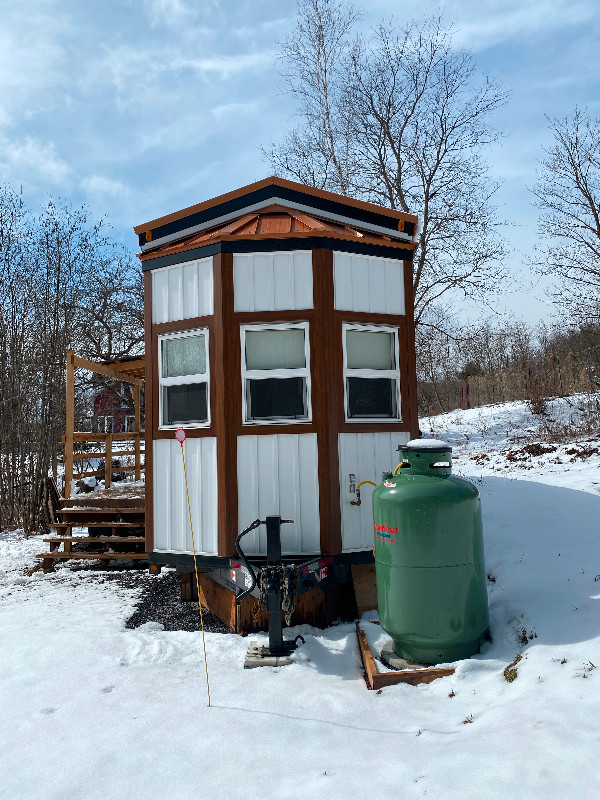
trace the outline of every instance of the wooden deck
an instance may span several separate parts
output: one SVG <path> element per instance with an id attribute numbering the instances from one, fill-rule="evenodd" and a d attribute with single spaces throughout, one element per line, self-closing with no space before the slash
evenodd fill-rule
<path id="1" fill-rule="evenodd" d="M 51 523 L 54 534 L 44 539 L 49 545 L 48 552 L 39 553 L 36 557 L 42 559 L 44 569 L 52 569 L 57 560 L 79 559 L 100 560 L 102 566 L 107 566 L 110 561 L 119 560 L 147 561 L 145 549 L 145 501 L 143 486 L 124 483 L 115 485 L 110 489 L 82 494 L 66 499 L 60 499 L 55 521 Z M 74 529 L 88 528 L 88 536 L 79 531 L 74 535 Z"/>

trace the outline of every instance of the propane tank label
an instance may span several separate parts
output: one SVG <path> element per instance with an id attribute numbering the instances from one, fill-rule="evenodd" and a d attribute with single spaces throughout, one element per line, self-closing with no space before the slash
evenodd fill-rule
<path id="1" fill-rule="evenodd" d="M 377 523 L 374 525 L 375 531 L 375 538 L 383 542 L 394 544 L 396 543 L 396 540 L 391 537 L 398 532 L 398 527 L 394 527 L 378 524 Z"/>
<path id="2" fill-rule="evenodd" d="M 384 484 L 385 488 L 392 488 L 396 486 L 396 484 L 392 482 L 388 481 L 384 482 Z"/>

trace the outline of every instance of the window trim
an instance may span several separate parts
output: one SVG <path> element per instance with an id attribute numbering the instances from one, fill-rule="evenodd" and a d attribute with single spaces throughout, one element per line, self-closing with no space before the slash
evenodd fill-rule
<path id="1" fill-rule="evenodd" d="M 180 427 L 192 429 L 199 428 L 209 428 L 211 424 L 210 381 L 209 340 L 209 330 L 207 326 L 158 335 L 158 393 L 159 419 L 158 430 L 175 430 Z M 162 341 L 170 339 L 185 338 L 204 334 L 205 340 L 205 348 L 206 368 L 205 373 L 167 378 L 162 377 Z M 206 383 L 207 413 L 207 420 L 203 422 L 191 422 L 167 424 L 163 422 L 163 387 L 196 384 Z"/>
<path id="2" fill-rule="evenodd" d="M 309 325 L 308 321 L 300 322 L 270 323 L 250 323 L 240 325 L 241 355 L 242 422 L 243 426 L 270 425 L 302 425 L 312 423 L 312 404 L 310 354 Z M 246 370 L 246 331 L 275 330 L 290 330 L 292 329 L 304 329 L 305 361 L 305 366 L 300 368 L 262 369 Z M 296 417 L 284 417 L 253 419 L 248 418 L 249 406 L 247 381 L 253 380 L 284 378 L 302 378 L 304 382 L 306 416 L 300 418 Z"/>
<path id="3" fill-rule="evenodd" d="M 393 325 L 385 325 L 353 323 L 342 323 L 343 365 L 344 407 L 344 418 L 346 423 L 356 423 L 397 424 L 402 422 L 401 407 L 400 374 L 399 343 L 398 327 Z M 395 393 L 396 409 L 396 417 L 353 417 L 349 416 L 348 379 L 353 377 L 360 378 L 386 378 L 394 380 L 396 389 Z M 392 370 L 374 369 L 361 368 L 361 369 L 347 367 L 347 331 L 378 332 L 392 333 L 394 340 L 394 353 L 396 368 Z"/>

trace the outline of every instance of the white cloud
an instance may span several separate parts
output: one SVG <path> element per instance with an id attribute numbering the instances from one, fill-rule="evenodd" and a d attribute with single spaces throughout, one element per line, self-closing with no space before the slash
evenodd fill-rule
<path id="1" fill-rule="evenodd" d="M 254 114 L 258 112 L 260 105 L 258 101 L 252 102 L 235 102 L 218 105 L 210 109 L 210 114 L 219 122 L 229 120 L 233 120 L 239 117 Z"/>
<path id="2" fill-rule="evenodd" d="M 60 42 L 69 27 L 62 9 L 58 8 L 55 3 L 31 2 L 24 0 L 3 10 L 0 31 L 0 116 L 5 123 L 23 115 L 29 118 L 54 104 L 57 94 L 63 91 L 68 82 L 65 63 L 66 53 Z"/>
<path id="3" fill-rule="evenodd" d="M 567 28 L 577 26 L 591 19 L 595 14 L 594 5 L 587 0 L 574 0 L 570 3 L 565 0 L 505 0 L 501 3 L 491 1 L 483 2 L 476 0 L 456 0 L 447 4 L 444 10 L 444 16 L 448 22 L 456 21 L 454 43 L 459 46 L 463 46 L 475 51 L 480 51 L 508 41 L 524 38 L 539 38 L 545 34 L 556 30 L 563 31 Z"/>
<path id="4" fill-rule="evenodd" d="M 6 181 L 15 180 L 21 182 L 25 179 L 30 179 L 34 184 L 40 182 L 58 187 L 65 185 L 70 173 L 70 166 L 57 154 L 55 145 L 51 142 L 42 142 L 28 136 L 18 141 L 11 141 L 7 139 L 0 141 L 0 171 Z"/>
<path id="5" fill-rule="evenodd" d="M 95 174 L 84 178 L 81 182 L 81 188 L 88 196 L 97 196 L 99 195 L 113 197 L 119 197 L 130 192 L 129 187 L 119 180 L 115 180 L 99 174 Z"/>
<path id="6" fill-rule="evenodd" d="M 172 28 L 188 27 L 195 24 L 199 19 L 212 19 L 214 14 L 218 9 L 218 4 L 211 3 L 209 8 L 205 2 L 201 8 L 199 2 L 184 2 L 184 0 L 145 0 L 145 5 L 148 11 L 151 23 L 154 27 L 165 25 Z M 209 32 L 209 28 L 205 26 L 204 31 Z"/>

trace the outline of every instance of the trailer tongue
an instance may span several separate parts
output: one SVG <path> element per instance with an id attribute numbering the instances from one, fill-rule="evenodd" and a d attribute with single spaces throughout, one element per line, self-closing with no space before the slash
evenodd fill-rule
<path id="1" fill-rule="evenodd" d="M 247 589 L 236 596 L 236 604 L 239 605 L 244 596 L 249 595 L 258 584 L 260 601 L 267 609 L 269 620 L 269 646 L 261 646 L 254 642 L 250 644 L 243 667 L 250 668 L 261 666 L 280 666 L 292 663 L 290 654 L 297 648 L 299 639 L 304 644 L 304 637 L 298 636 L 293 640 L 284 640 L 281 619 L 282 611 L 285 612 L 286 624 L 290 624 L 293 607 L 293 592 L 296 574 L 296 566 L 282 563 L 281 537 L 281 524 L 293 524 L 293 520 L 282 520 L 280 516 L 267 516 L 265 521 L 256 520 L 237 536 L 235 544 L 240 560 L 250 575 L 251 584 Z M 267 540 L 267 558 L 266 565 L 260 569 L 258 580 L 255 571 L 242 550 L 241 541 L 243 536 L 261 525 L 266 524 Z"/>

